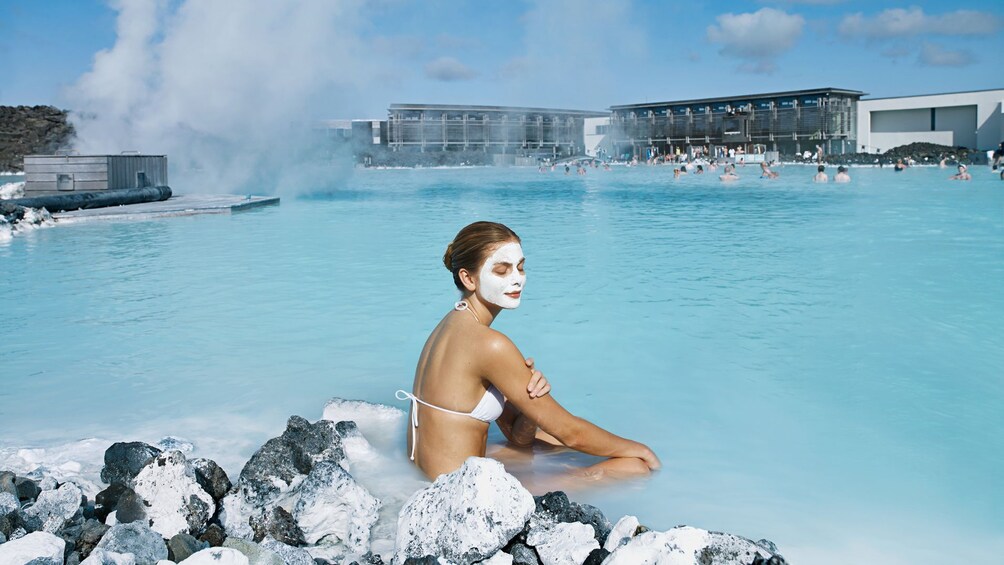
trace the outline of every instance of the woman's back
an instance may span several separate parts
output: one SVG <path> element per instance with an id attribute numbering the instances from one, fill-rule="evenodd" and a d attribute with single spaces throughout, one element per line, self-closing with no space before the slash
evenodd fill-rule
<path id="1" fill-rule="evenodd" d="M 468 312 L 452 311 L 442 320 L 429 337 L 423 349 L 416 370 L 413 394 L 421 401 L 449 411 L 461 413 L 455 414 L 417 403 L 413 404 L 412 410 L 418 410 L 417 442 L 414 447 L 415 461 L 424 472 L 431 477 L 456 469 L 470 456 L 484 456 L 489 424 L 469 415 L 487 394 L 490 384 L 484 380 L 478 361 L 478 354 L 492 330 L 478 323 Z M 409 437 L 409 453 L 412 448 L 413 438 Z"/>

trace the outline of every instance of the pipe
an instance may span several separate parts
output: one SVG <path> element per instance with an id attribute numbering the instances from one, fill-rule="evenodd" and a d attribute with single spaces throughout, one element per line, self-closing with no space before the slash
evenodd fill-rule
<path id="1" fill-rule="evenodd" d="M 69 193 L 11 199 L 2 201 L 14 205 L 33 208 L 44 208 L 52 213 L 82 209 L 90 209 L 167 200 L 173 195 L 169 186 L 150 187 Z"/>

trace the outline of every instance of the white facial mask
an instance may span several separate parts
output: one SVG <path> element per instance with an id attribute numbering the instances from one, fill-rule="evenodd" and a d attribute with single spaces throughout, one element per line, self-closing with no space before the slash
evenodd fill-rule
<path id="1" fill-rule="evenodd" d="M 517 268 L 524 258 L 523 252 L 519 243 L 512 242 L 502 245 L 488 258 L 479 273 L 480 293 L 483 299 L 491 303 L 506 309 L 513 309 L 519 306 L 521 297 L 518 295 L 514 297 L 508 294 L 522 291 L 525 285 L 526 276 L 522 273 Z M 495 273 L 494 268 L 500 263 L 507 263 L 509 267 L 508 274 L 501 276 Z"/>

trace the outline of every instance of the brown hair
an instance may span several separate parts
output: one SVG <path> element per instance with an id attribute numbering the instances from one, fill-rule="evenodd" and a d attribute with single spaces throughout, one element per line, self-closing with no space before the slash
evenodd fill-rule
<path id="1" fill-rule="evenodd" d="M 479 221 L 470 224 L 461 229 L 446 249 L 443 259 L 444 266 L 453 274 L 454 285 L 460 290 L 465 292 L 465 288 L 459 278 L 459 271 L 463 268 L 473 273 L 481 266 L 495 246 L 511 241 L 520 242 L 518 235 L 505 225 L 495 222 Z"/>

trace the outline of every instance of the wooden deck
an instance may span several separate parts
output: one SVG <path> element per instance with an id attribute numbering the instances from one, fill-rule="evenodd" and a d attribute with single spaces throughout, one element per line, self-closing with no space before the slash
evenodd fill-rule
<path id="1" fill-rule="evenodd" d="M 279 197 L 223 195 L 176 195 L 164 201 L 135 204 L 102 208 L 70 211 L 53 214 L 54 218 L 61 221 L 76 221 L 116 219 L 139 219 L 206 214 L 229 214 L 265 206 L 276 205 L 280 202 Z"/>

